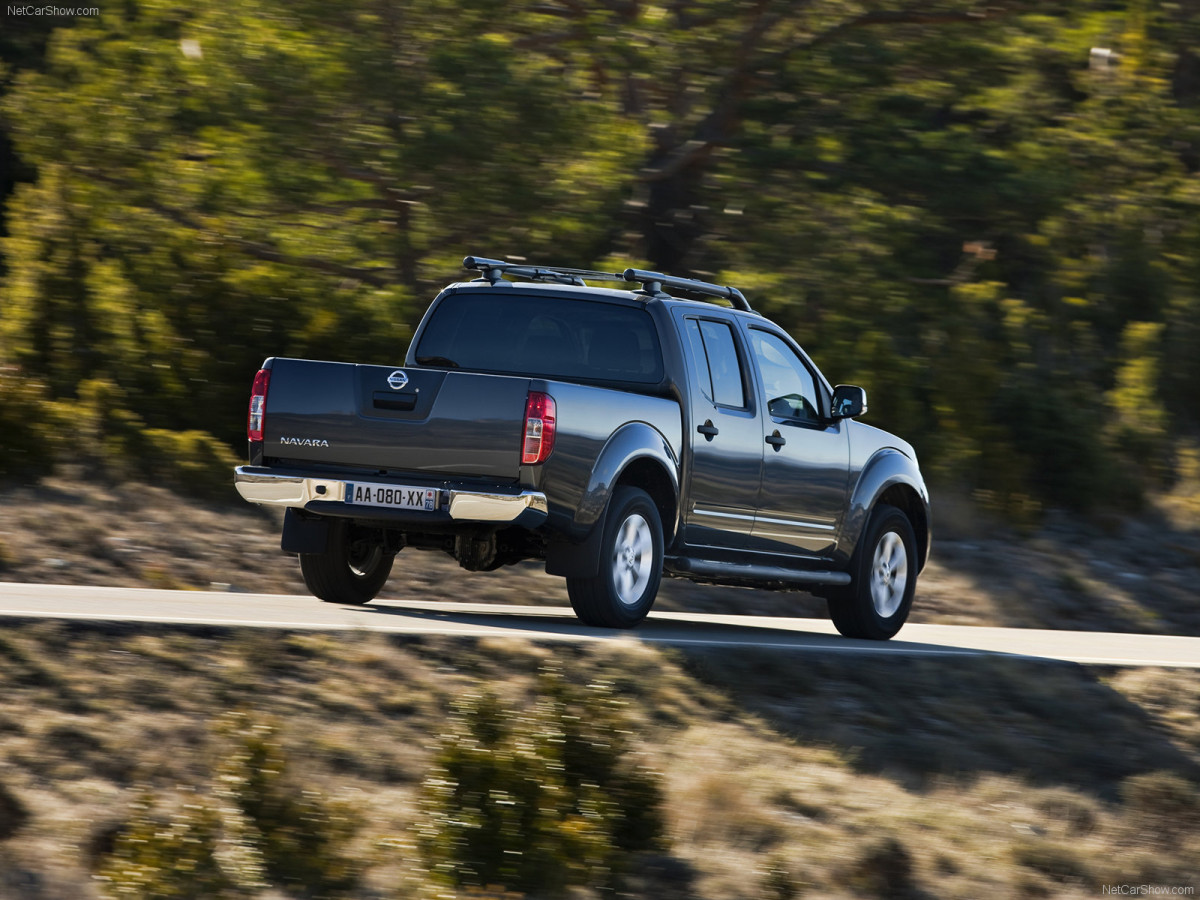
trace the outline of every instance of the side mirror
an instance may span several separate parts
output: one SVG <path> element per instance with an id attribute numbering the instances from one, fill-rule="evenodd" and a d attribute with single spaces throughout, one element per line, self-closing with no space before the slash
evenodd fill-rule
<path id="1" fill-rule="evenodd" d="M 832 418 L 837 419 L 853 418 L 863 415 L 868 409 L 866 393 L 863 388 L 853 385 L 842 384 L 835 387 L 832 400 Z"/>

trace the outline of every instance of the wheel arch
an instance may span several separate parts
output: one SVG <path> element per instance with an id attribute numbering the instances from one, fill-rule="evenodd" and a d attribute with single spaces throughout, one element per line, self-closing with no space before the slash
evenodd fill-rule
<path id="1" fill-rule="evenodd" d="M 663 533 L 664 546 L 670 545 L 677 530 L 678 516 L 678 480 L 672 478 L 668 470 L 659 459 L 648 456 L 641 456 L 630 461 L 621 472 L 612 487 L 612 492 L 623 485 L 640 488 L 650 496 L 659 512 Z"/>
<path id="2" fill-rule="evenodd" d="M 911 486 L 902 482 L 897 482 L 886 488 L 877 498 L 875 505 L 886 504 L 897 508 L 904 512 L 912 526 L 917 544 L 918 572 L 923 568 L 928 558 L 930 546 L 930 529 L 928 504 L 923 502 L 915 489 Z"/>
<path id="3" fill-rule="evenodd" d="M 602 449 L 593 468 L 574 519 L 571 535 L 549 542 L 547 547 L 546 572 L 571 577 L 590 577 L 597 572 L 601 536 L 610 499 L 619 486 L 637 486 L 648 493 L 659 512 L 663 531 L 664 546 L 669 546 L 677 533 L 679 518 L 679 484 L 678 463 L 668 441 L 658 430 L 642 421 L 625 424 L 613 434 Z"/>
<path id="4" fill-rule="evenodd" d="M 931 543 L 931 519 L 928 492 L 915 461 L 898 450 L 887 448 L 876 453 L 864 467 L 850 502 L 844 532 L 846 539 L 838 554 L 844 564 L 849 565 L 860 542 L 873 511 L 881 503 L 893 506 L 904 512 L 912 525 L 917 542 L 918 572 L 924 567 L 929 555 Z"/>

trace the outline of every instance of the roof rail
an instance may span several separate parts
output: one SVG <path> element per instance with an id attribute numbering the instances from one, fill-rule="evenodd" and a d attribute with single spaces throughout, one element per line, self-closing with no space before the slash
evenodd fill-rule
<path id="1" fill-rule="evenodd" d="M 647 294 L 656 295 L 664 293 L 667 288 L 679 291 L 715 297 L 728 300 L 735 309 L 752 312 L 752 308 L 742 293 L 735 288 L 717 285 L 697 280 L 671 276 L 649 271 L 627 268 L 622 276 L 625 281 L 642 283 L 643 289 Z"/>
<path id="2" fill-rule="evenodd" d="M 643 270 L 628 268 L 622 273 L 612 273 L 593 270 L 529 265 L 467 255 L 462 262 L 465 269 L 479 271 L 483 277 L 478 280 L 496 284 L 506 275 L 525 280 L 584 286 L 586 281 L 641 282 L 642 293 L 648 296 L 667 296 L 666 289 L 728 300 L 735 309 L 752 312 L 752 308 L 742 293 L 735 288 Z"/>
<path id="3" fill-rule="evenodd" d="M 481 271 L 482 279 L 492 284 L 499 282 L 506 274 L 525 280 L 548 282 L 579 286 L 585 286 L 585 279 L 596 281 L 621 281 L 626 280 L 619 274 L 582 269 L 526 265 L 467 255 L 462 262 L 465 269 Z"/>

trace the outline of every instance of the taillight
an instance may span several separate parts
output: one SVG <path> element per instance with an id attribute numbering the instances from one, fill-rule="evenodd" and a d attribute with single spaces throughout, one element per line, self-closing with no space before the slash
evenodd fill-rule
<path id="1" fill-rule="evenodd" d="M 264 440 L 263 434 L 266 398 L 268 390 L 271 370 L 263 369 L 257 372 L 253 384 L 249 407 L 247 429 L 247 434 L 249 441 L 260 442 Z"/>
<path id="2" fill-rule="evenodd" d="M 530 391 L 528 396 L 525 414 L 522 459 L 522 465 L 539 464 L 547 459 L 553 448 L 555 435 L 556 407 L 554 399 L 546 393 Z"/>

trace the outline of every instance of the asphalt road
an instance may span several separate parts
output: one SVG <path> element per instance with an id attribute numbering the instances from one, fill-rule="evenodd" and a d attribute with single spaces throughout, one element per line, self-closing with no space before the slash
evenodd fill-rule
<path id="1" fill-rule="evenodd" d="M 1004 655 L 1087 664 L 1200 668 L 1200 637 L 1191 637 L 963 626 L 908 624 L 896 639 L 886 642 L 848 640 L 837 635 L 829 621 L 814 619 L 659 612 L 631 632 L 581 626 L 569 608 L 383 600 L 361 607 L 337 606 L 305 596 L 8 583 L 0 583 L 0 619 L 39 618 L 310 630 L 363 630 L 402 634 L 429 634 L 478 637 L 509 637 L 545 641 L 635 641 L 673 645 L 751 647 L 826 653 L 891 654 L 930 656 Z"/>

